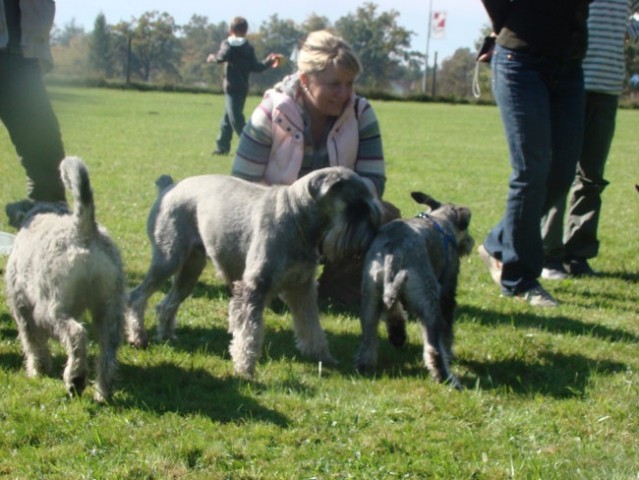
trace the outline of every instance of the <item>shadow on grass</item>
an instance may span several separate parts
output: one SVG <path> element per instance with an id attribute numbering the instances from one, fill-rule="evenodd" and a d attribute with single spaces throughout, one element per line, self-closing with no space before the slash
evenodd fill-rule
<path id="1" fill-rule="evenodd" d="M 627 367 L 621 362 L 595 360 L 582 355 L 563 355 L 559 353 L 542 351 L 537 354 L 538 359 L 533 363 L 528 359 L 509 359 L 493 362 L 489 360 L 480 362 L 457 359 L 454 363 L 469 370 L 474 373 L 461 379 L 466 388 L 502 389 L 523 395 L 534 393 L 560 398 L 578 397 L 584 394 L 590 376 L 594 370 L 607 375 L 622 371 Z M 402 348 L 396 349 L 390 345 L 382 328 L 379 340 L 378 365 L 372 375 L 390 378 L 420 377 L 432 382 L 422 362 L 423 346 L 419 341 L 410 342 Z M 588 324 L 565 317 L 540 317 L 532 313 L 518 313 L 515 325 L 523 329 L 535 328 L 549 332 L 591 337 L 608 341 L 638 342 L 636 335 L 604 326 Z M 178 328 L 178 340 L 172 345 L 175 350 L 186 352 L 204 348 L 213 355 L 228 356 L 228 346 L 232 338 L 223 327 L 217 326 L 206 328 L 184 326 Z M 338 361 L 337 365 L 324 367 L 325 373 L 349 377 L 356 375 L 352 361 L 361 341 L 358 329 L 353 333 L 338 333 L 326 332 L 331 351 Z M 302 362 L 314 362 L 301 356 L 295 347 L 292 328 L 270 328 L 267 322 L 264 344 L 265 353 L 257 368 L 266 368 L 267 360 L 278 361 L 289 359 Z M 457 316 L 478 319 L 480 324 L 488 327 L 513 323 L 512 315 L 498 313 L 461 305 Z M 280 304 L 274 310 L 283 314 L 286 307 Z M 352 321 L 358 323 L 357 318 L 353 316 Z M 331 308 L 330 312 L 334 314 L 336 310 Z"/>
<path id="2" fill-rule="evenodd" d="M 248 382 L 234 377 L 215 377 L 202 368 L 194 368 L 168 363 L 164 363 L 150 367 L 141 367 L 125 364 L 120 366 L 119 373 L 118 389 L 125 392 L 122 398 L 116 398 L 114 405 L 118 408 L 135 408 L 152 412 L 156 414 L 175 413 L 179 415 L 201 415 L 222 423 L 235 422 L 245 420 L 262 421 L 285 427 L 289 424 L 288 418 L 276 411 L 262 406 L 254 398 L 240 393 Z"/>
<path id="3" fill-rule="evenodd" d="M 5 370 L 14 372 L 18 372 L 24 368 L 24 358 L 21 354 L 13 353 L 2 352 L 0 355 L 0 367 Z"/>
<path id="4" fill-rule="evenodd" d="M 228 299 L 230 296 L 230 291 L 223 283 L 213 283 L 198 281 L 193 290 L 188 298 L 204 298 L 215 299 L 224 298 Z M 146 273 L 136 272 L 127 272 L 127 288 L 129 292 L 138 286 L 143 282 Z M 167 294 L 171 286 L 171 280 L 167 280 L 160 289 L 156 292 L 163 296 Z M 149 304 L 149 307 L 154 307 L 154 304 Z"/>
<path id="5" fill-rule="evenodd" d="M 286 426 L 289 419 L 276 411 L 266 408 L 253 399 L 252 391 L 275 387 L 246 382 L 232 376 L 215 377 L 204 369 L 190 367 L 182 360 L 179 365 L 167 362 L 157 366 L 141 366 L 121 364 L 117 389 L 125 393 L 115 402 L 118 407 L 143 409 L 160 413 L 173 412 L 183 415 L 204 415 L 216 421 L 229 422 L 251 419 Z M 626 366 L 620 362 L 595 360 L 582 355 L 564 355 L 556 352 L 542 351 L 537 353 L 536 360 L 512 358 L 498 361 L 476 361 L 457 359 L 454 364 L 471 372 L 460 380 L 467 387 L 488 390 L 504 390 L 523 395 L 538 394 L 561 398 L 578 397 L 584 395 L 591 375 L 595 372 L 611 375 L 624 370 Z M 512 314 L 502 314 L 462 304 L 458 310 L 458 321 L 463 323 L 466 318 L 488 327 L 509 323 L 524 329 L 536 328 L 547 332 L 589 337 L 609 341 L 638 342 L 637 336 L 619 329 L 589 324 L 565 317 L 538 316 L 533 313 L 520 312 L 514 320 Z M 383 330 L 380 334 L 378 366 L 372 375 L 398 379 L 410 377 L 432 381 L 422 363 L 422 343 L 414 340 L 399 350 L 391 347 Z M 201 327 L 178 324 L 178 339 L 170 345 L 177 352 L 191 353 L 198 351 L 229 359 L 228 349 L 231 339 L 225 323 Z M 273 328 L 267 321 L 263 355 L 257 369 L 268 368 L 268 361 L 290 360 L 316 363 L 301 356 L 295 347 L 292 326 L 288 325 Z M 355 374 L 353 359 L 360 342 L 359 328 L 352 332 L 338 333 L 326 332 L 331 350 L 340 363 L 335 366 L 325 366 L 325 373 L 349 378 Z M 214 298 L 227 294 L 224 285 L 197 284 L 194 296 Z M 15 327 L 9 315 L 3 312 L 0 316 L 0 333 L 4 338 L 16 337 Z M 22 357 L 11 353 L 0 354 L 0 364 L 14 370 L 22 369 Z M 283 380 L 281 387 L 314 395 L 292 378 Z M 343 321 L 359 322 L 352 311 L 329 307 L 325 310 L 332 315 L 343 313 L 353 316 Z M 286 312 L 286 306 L 277 304 L 271 309 L 280 315 Z M 153 337 L 155 333 L 152 328 L 149 333 Z"/>
<path id="6" fill-rule="evenodd" d="M 493 362 L 487 361 L 482 362 L 458 360 L 458 364 L 467 368 L 477 374 L 477 380 L 464 379 L 465 386 L 472 388 L 476 386 L 483 390 L 504 389 L 512 393 L 523 395 L 539 394 L 556 398 L 571 398 L 584 396 L 591 376 L 595 372 L 611 375 L 625 370 L 626 366 L 619 362 L 594 360 L 581 355 L 565 355 L 555 352 L 546 351 L 539 354 L 539 361 L 535 363 L 516 359 Z"/>
<path id="7" fill-rule="evenodd" d="M 639 283 L 639 273 L 635 272 L 615 271 L 599 271 L 596 278 L 606 278 L 622 280 L 622 281 L 634 283 Z"/>
<path id="8" fill-rule="evenodd" d="M 639 342 L 639 338 L 635 335 L 626 331 L 609 327 L 604 325 L 585 323 L 571 318 L 559 316 L 552 317 L 548 316 L 540 316 L 530 313 L 518 312 L 514 320 L 512 314 L 502 314 L 462 304 L 457 311 L 457 318 L 459 322 L 463 322 L 465 316 L 477 320 L 479 324 L 486 326 L 494 326 L 504 324 L 513 324 L 518 328 L 527 329 L 534 328 L 548 332 L 590 337 L 608 341 Z"/>

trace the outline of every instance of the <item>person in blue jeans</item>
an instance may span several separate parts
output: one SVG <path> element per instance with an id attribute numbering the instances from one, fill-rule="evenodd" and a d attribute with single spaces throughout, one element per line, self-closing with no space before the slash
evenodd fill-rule
<path id="1" fill-rule="evenodd" d="M 234 17 L 231 22 L 229 28 L 229 37 L 223 41 L 217 54 L 210 54 L 207 58 L 208 63 L 225 63 L 223 87 L 225 98 L 225 110 L 220 123 L 220 129 L 216 142 L 216 148 L 212 153 L 216 155 L 225 155 L 229 153 L 233 130 L 239 137 L 245 125 L 244 107 L 249 88 L 249 77 L 251 73 L 259 73 L 271 67 L 275 68 L 282 63 L 284 57 L 280 54 L 271 53 L 262 61 L 257 60 L 253 46 L 245 39 L 248 31 L 248 21 L 242 17 Z"/>
<path id="2" fill-rule="evenodd" d="M 532 1 L 482 0 L 493 25 L 496 43 L 491 59 L 493 91 L 501 116 L 509 149 L 511 170 L 505 211 L 502 218 L 479 247 L 479 255 L 488 267 L 494 281 L 500 286 L 502 296 L 520 298 L 533 306 L 550 307 L 559 304 L 539 283 L 544 257 L 541 233 L 541 219 L 553 204 L 570 189 L 580 153 L 583 133 L 585 100 L 582 63 L 587 46 L 587 21 L 589 0 L 538 0 Z"/>

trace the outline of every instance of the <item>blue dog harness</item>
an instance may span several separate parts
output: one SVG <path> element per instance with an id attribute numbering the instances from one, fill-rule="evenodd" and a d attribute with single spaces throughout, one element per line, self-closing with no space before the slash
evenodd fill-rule
<path id="1" fill-rule="evenodd" d="M 449 246 L 456 246 L 456 241 L 455 237 L 448 232 L 430 215 L 426 212 L 421 212 L 415 216 L 416 218 L 429 220 L 433 225 L 436 230 L 442 235 L 442 240 L 444 245 L 445 255 L 445 264 L 441 274 L 438 279 L 438 283 L 442 284 L 443 277 L 444 278 L 448 268 L 450 259 Z"/>

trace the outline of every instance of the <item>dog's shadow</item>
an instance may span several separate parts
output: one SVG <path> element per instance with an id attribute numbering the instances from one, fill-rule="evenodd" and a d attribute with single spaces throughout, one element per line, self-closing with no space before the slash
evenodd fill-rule
<path id="1" fill-rule="evenodd" d="M 169 413 L 180 415 L 201 415 L 222 423 L 236 422 L 248 419 L 271 423 L 283 428 L 290 424 L 289 419 L 278 411 L 265 407 L 249 394 L 242 394 L 243 390 L 252 391 L 245 387 L 246 381 L 231 375 L 225 375 L 221 377 L 214 376 L 203 368 L 165 362 L 152 366 L 140 366 L 124 363 L 119 366 L 118 392 L 113 401 L 113 406 L 117 409 L 139 409 L 161 415 Z"/>
<path id="2" fill-rule="evenodd" d="M 575 336 L 584 336 L 614 342 L 621 341 L 639 343 L 639 337 L 629 332 L 599 324 L 589 324 L 571 318 L 559 316 L 548 317 L 538 316 L 532 313 L 518 313 L 516 324 L 517 328 L 528 329 L 534 328 L 549 333 L 557 333 Z M 459 322 L 463 322 L 465 318 L 470 318 L 483 326 L 495 326 L 503 324 L 512 325 L 512 316 L 508 314 L 501 314 L 466 305 L 462 305 L 457 308 L 457 317 Z"/>
<path id="3" fill-rule="evenodd" d="M 182 415 L 204 415 L 215 421 L 225 423 L 253 419 L 285 427 L 289 424 L 289 419 L 277 411 L 263 406 L 249 394 L 241 393 L 261 388 L 253 381 L 250 389 L 246 387 L 247 382 L 232 375 L 215 376 L 203 368 L 195 367 L 187 361 L 178 364 L 163 362 L 153 365 L 139 365 L 122 359 L 118 366 L 115 396 L 110 400 L 110 408 L 117 410 L 137 409 L 161 415 L 171 413 Z M 204 348 L 212 355 L 225 355 L 230 337 L 223 328 L 214 327 L 201 329 L 186 327 L 172 348 L 192 352 Z M 24 370 L 23 355 L 19 352 L 1 352 L 0 363 L 3 369 L 18 373 Z M 0 338 L 18 342 L 17 330 L 11 316 L 3 311 L 0 315 Z M 60 380 L 67 356 L 60 352 L 52 354 L 52 370 L 50 377 Z"/>
<path id="4" fill-rule="evenodd" d="M 536 393 L 557 398 L 576 397 L 583 395 L 592 372 L 609 375 L 623 371 L 626 367 L 623 363 L 611 361 L 593 359 L 579 354 L 566 355 L 556 352 L 540 351 L 534 364 L 527 360 L 514 358 L 501 361 L 457 359 L 453 362 L 453 371 L 456 365 L 470 372 L 460 378 L 464 387 L 491 390 L 504 390 L 523 395 Z M 432 381 L 423 363 L 423 346 L 420 338 L 412 338 L 401 348 L 394 348 L 388 341 L 384 327 L 380 326 L 378 364 L 374 371 L 361 377 L 366 378 L 371 376 L 399 379 L 407 377 Z M 546 332 L 585 336 L 608 341 L 639 342 L 639 338 L 629 332 L 600 325 L 587 324 L 565 317 L 545 317 L 523 313 L 518 316 L 517 325 L 523 329 L 537 328 Z M 178 340 L 172 348 L 186 352 L 205 347 L 211 354 L 228 357 L 229 334 L 220 326 L 202 327 L 178 326 Z M 331 350 L 338 360 L 338 364 L 325 366 L 326 373 L 350 377 L 355 373 L 354 358 L 361 340 L 359 328 L 351 332 L 334 333 L 328 329 L 326 334 Z M 293 360 L 303 362 L 312 362 L 300 355 L 294 346 L 294 336 L 291 328 L 272 328 L 267 321 L 264 345 L 264 355 L 257 368 L 265 368 L 268 361 Z M 458 329 L 468 317 L 487 327 L 512 323 L 512 317 L 460 304 L 458 308 Z M 344 321 L 350 321 L 359 326 L 359 320 L 352 310 L 328 306 L 325 313 L 341 315 Z M 287 315 L 286 306 L 277 302 L 270 308 L 277 314 Z"/>
<path id="5" fill-rule="evenodd" d="M 231 295 L 230 288 L 223 284 L 217 281 L 210 281 L 199 279 L 188 297 L 191 298 L 223 299 L 228 300 Z M 127 292 L 129 292 L 142 283 L 146 274 L 139 272 L 127 272 Z M 157 290 L 156 294 L 163 297 L 168 293 L 171 287 L 171 282 L 167 281 Z M 207 268 L 212 268 L 209 264 Z"/>
<path id="6" fill-rule="evenodd" d="M 475 373 L 475 378 L 465 378 L 465 386 L 471 388 L 506 390 L 520 395 L 539 394 L 559 398 L 580 397 L 584 395 L 592 373 L 611 375 L 625 370 L 627 366 L 623 363 L 610 360 L 593 359 L 581 354 L 564 354 L 553 351 L 544 350 L 536 354 L 537 359 L 533 362 L 516 358 L 497 361 L 481 361 L 457 359 L 455 363 Z M 551 334 L 555 333 L 574 336 L 583 336 L 610 342 L 639 342 L 639 338 L 631 333 L 602 325 L 587 324 L 567 317 L 542 317 L 532 314 L 522 313 L 518 315 L 516 325 L 523 329 L 537 328 Z M 458 325 L 463 324 L 465 318 L 470 318 L 482 325 L 491 327 L 501 324 L 512 324 L 511 315 L 503 315 L 468 306 L 459 306 L 458 311 Z"/>
<path id="7" fill-rule="evenodd" d="M 9 352 L 0 352 L 0 365 L 4 369 L 14 371 L 21 371 L 24 367 L 24 358 L 21 353 Z M 15 323 L 9 313 L 3 312 L 0 315 L 0 339 L 11 339 L 16 342 L 18 342 L 17 328 L 15 327 Z"/>
<path id="8" fill-rule="evenodd" d="M 565 355 L 554 351 L 543 351 L 537 354 L 538 360 L 534 363 L 518 359 L 510 359 L 493 362 L 489 361 L 457 360 L 458 364 L 476 373 L 476 379 L 466 378 L 466 387 L 484 390 L 497 390 L 526 396 L 531 394 L 548 396 L 559 399 L 572 398 L 580 398 L 584 396 L 593 372 L 606 375 L 610 375 L 624 371 L 627 367 L 623 363 L 611 361 L 603 361 L 586 357 L 578 354 Z"/>

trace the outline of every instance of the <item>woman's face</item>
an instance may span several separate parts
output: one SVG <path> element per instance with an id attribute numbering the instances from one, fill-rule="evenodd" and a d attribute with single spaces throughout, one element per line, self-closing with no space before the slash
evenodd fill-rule
<path id="1" fill-rule="evenodd" d="M 334 117 L 339 116 L 342 112 L 350 98 L 353 92 L 355 78 L 354 74 L 332 64 L 329 64 L 325 69 L 320 72 L 309 74 L 301 74 L 301 80 L 306 100 L 306 104 L 307 108 L 312 109 L 315 114 Z"/>

